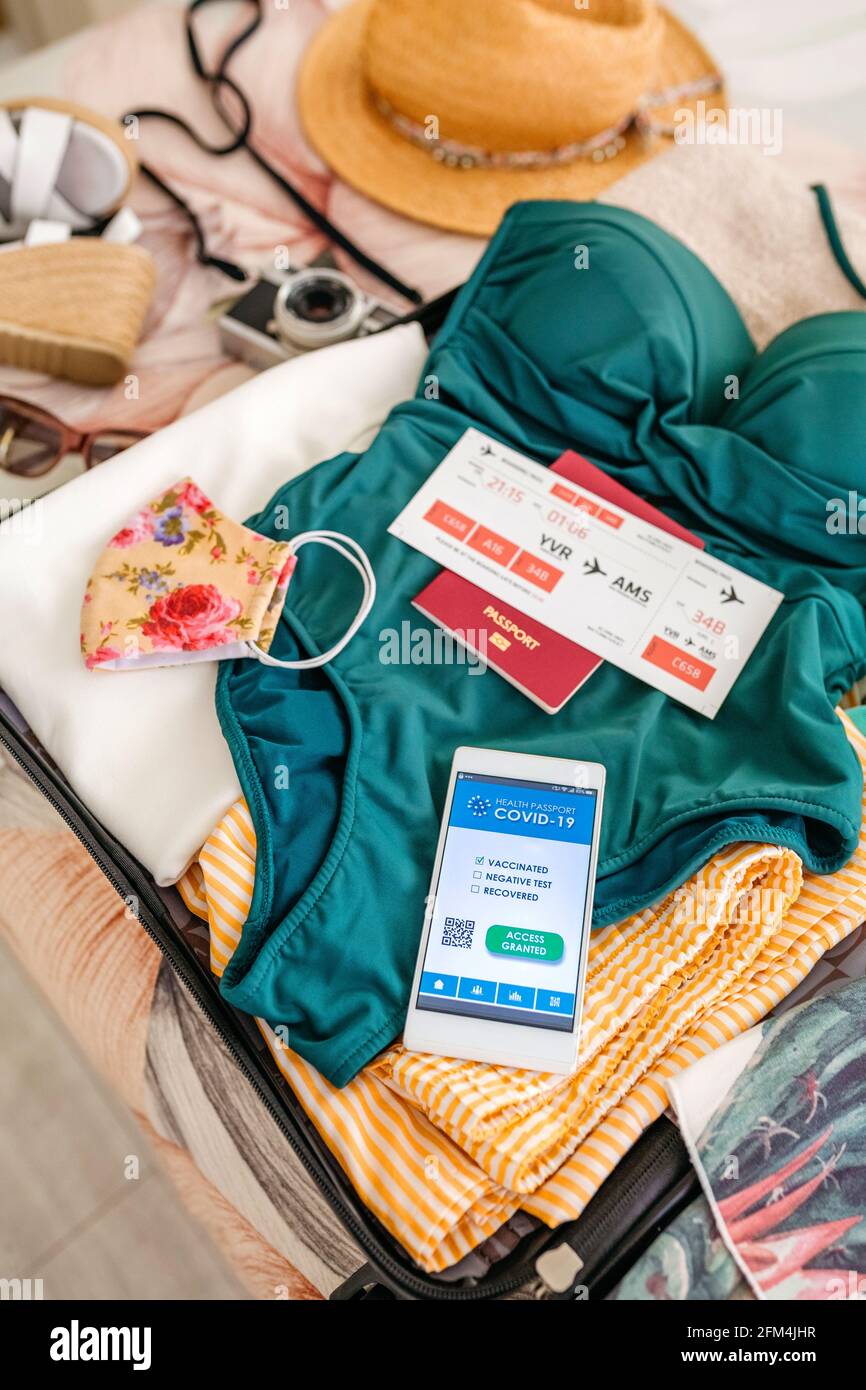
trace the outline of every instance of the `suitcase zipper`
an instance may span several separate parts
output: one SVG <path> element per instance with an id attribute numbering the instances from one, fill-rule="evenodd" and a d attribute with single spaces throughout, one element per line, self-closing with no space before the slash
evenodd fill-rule
<path id="1" fill-rule="evenodd" d="M 682 1141 L 676 1129 L 672 1125 L 647 1165 L 634 1174 L 618 1194 L 617 1200 L 594 1217 L 589 1210 L 585 1215 L 576 1239 L 565 1237 L 561 1244 L 566 1246 L 578 1260 L 580 1266 L 570 1287 L 561 1290 L 548 1286 L 551 1298 L 572 1298 L 574 1289 L 581 1283 L 581 1274 L 588 1270 L 592 1278 L 598 1265 L 599 1245 L 605 1232 L 616 1225 L 620 1213 L 630 1205 L 641 1186 L 659 1166 L 665 1163 L 673 1152 L 679 1153 L 682 1149 Z M 580 1248 L 585 1251 L 585 1259 L 580 1255 Z M 687 1166 L 685 1171 L 688 1176 L 691 1169 Z"/>
<path id="2" fill-rule="evenodd" d="M 251 1066 L 227 1031 L 214 1016 L 206 995 L 177 952 L 170 949 L 138 911 L 136 919 L 169 962 L 241 1072 L 288 1141 L 293 1152 L 321 1190 L 347 1229 L 370 1258 L 372 1265 L 386 1275 L 391 1285 L 415 1298 L 454 1301 L 478 1301 L 514 1291 L 525 1283 L 532 1270 L 532 1260 L 509 1275 L 475 1288 L 455 1288 L 415 1275 L 403 1268 L 354 1215 L 322 1175 L 294 1133 L 283 1112 L 275 1105 Z M 130 882 L 122 883 L 99 849 L 84 832 L 54 791 L 48 778 L 35 757 L 18 744 L 17 734 L 8 728 L 6 716 L 0 710 L 0 744 L 23 770 L 89 854 L 121 899 L 128 900 L 130 886 L 142 888 L 137 895 L 139 901 L 153 890 L 148 883 L 135 884 L 139 871 L 132 860 L 129 864 Z"/>

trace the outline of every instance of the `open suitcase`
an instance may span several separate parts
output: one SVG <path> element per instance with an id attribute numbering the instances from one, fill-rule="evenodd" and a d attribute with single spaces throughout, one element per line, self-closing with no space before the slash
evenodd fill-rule
<path id="1" fill-rule="evenodd" d="M 552 1230 L 540 1225 L 520 1236 L 507 1254 L 496 1259 L 482 1277 L 424 1274 L 363 1203 L 276 1066 L 251 1018 L 230 1007 L 220 994 L 199 941 L 183 930 L 184 910 L 172 912 L 181 900 L 176 890 L 159 889 L 149 874 L 90 812 L 29 731 L 24 717 L 0 690 L 0 745 L 15 760 L 83 845 L 119 895 L 135 907 L 135 915 L 193 999 L 332 1210 L 367 1260 L 330 1295 L 332 1299 L 445 1299 L 453 1301 L 515 1297 L 567 1299 L 605 1296 L 655 1237 L 698 1192 L 698 1183 L 676 1125 L 664 1115 L 644 1133 L 577 1219 Z M 408 317 L 420 321 L 429 339 L 440 325 L 454 295 L 448 295 Z"/>
<path id="2" fill-rule="evenodd" d="M 293 1150 L 368 1260 L 331 1298 L 492 1299 L 507 1295 L 573 1298 L 578 1287 L 594 1298 L 603 1297 L 665 1226 L 697 1194 L 698 1184 L 676 1125 L 664 1116 L 648 1129 L 589 1204 L 580 1219 L 552 1230 L 542 1227 L 523 1237 L 512 1252 L 480 1280 L 451 1282 L 422 1272 L 363 1204 L 280 1073 L 251 1019 L 224 1002 L 205 960 L 181 934 L 168 904 L 175 890 L 158 889 L 147 871 L 100 824 L 29 734 L 25 721 L 8 698 L 0 691 L 0 746 L 16 761 L 87 850 L 122 899 L 135 903 L 138 921 L 159 948 L 281 1130 Z"/>

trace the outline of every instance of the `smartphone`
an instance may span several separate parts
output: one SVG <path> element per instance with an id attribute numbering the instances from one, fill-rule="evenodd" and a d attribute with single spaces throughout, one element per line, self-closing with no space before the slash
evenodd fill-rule
<path id="1" fill-rule="evenodd" d="M 565 1074 L 575 1070 L 601 824 L 605 771 L 601 764 L 462 746 L 454 754 L 404 1036 L 405 1045 L 412 1050 Z"/>

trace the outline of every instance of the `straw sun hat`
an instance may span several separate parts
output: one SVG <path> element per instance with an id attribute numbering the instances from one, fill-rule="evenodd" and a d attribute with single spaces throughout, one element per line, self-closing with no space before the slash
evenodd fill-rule
<path id="1" fill-rule="evenodd" d="M 715 64 L 688 30 L 650 0 L 355 0 L 325 23 L 305 56 L 297 92 L 301 116 L 312 145 L 339 176 L 374 199 L 406 215 L 447 229 L 489 235 L 512 202 L 529 198 L 589 198 L 667 145 L 675 112 L 703 98 L 711 106 L 724 104 Z"/>

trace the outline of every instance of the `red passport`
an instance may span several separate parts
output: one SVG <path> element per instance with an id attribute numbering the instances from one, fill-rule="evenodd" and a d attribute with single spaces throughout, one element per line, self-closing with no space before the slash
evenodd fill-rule
<path id="1" fill-rule="evenodd" d="M 602 663 L 602 659 L 452 572 L 445 569 L 413 599 L 413 605 L 475 653 L 483 644 L 485 662 L 546 712 L 556 714 Z M 576 452 L 566 451 L 551 467 L 552 472 L 693 545 L 702 549 L 704 542 Z M 564 487 L 559 501 L 580 511 L 583 499 Z"/>

